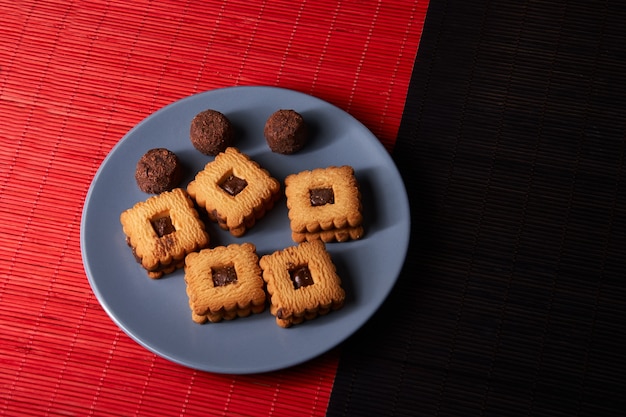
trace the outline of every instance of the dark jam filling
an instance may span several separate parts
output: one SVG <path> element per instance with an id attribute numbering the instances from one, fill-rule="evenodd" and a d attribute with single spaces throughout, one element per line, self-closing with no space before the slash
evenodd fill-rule
<path id="1" fill-rule="evenodd" d="M 237 282 L 237 275 L 234 266 L 222 266 L 224 267 L 211 268 L 213 284 L 216 287 L 224 286 L 232 283 Z"/>
<path id="2" fill-rule="evenodd" d="M 334 204 L 334 193 L 332 188 L 318 188 L 310 190 L 310 200 L 311 206 L 320 206 L 328 204 Z"/>
<path id="3" fill-rule="evenodd" d="M 311 273 L 307 265 L 303 265 L 295 268 L 289 271 L 290 273 L 290 277 L 294 285 L 294 289 L 298 289 L 306 286 L 313 285 L 314 283 Z"/>
<path id="4" fill-rule="evenodd" d="M 239 178 L 233 175 L 231 175 L 219 184 L 221 188 L 231 196 L 235 196 L 241 192 L 247 185 L 247 180 Z"/>
<path id="5" fill-rule="evenodd" d="M 162 237 L 172 233 L 176 230 L 172 223 L 170 216 L 166 216 L 162 217 L 152 220 L 151 219 L 151 224 L 154 230 L 158 237 Z"/>

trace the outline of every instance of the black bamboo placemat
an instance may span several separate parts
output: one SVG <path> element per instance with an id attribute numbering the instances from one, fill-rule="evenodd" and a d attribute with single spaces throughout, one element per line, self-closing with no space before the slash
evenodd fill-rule
<path id="1" fill-rule="evenodd" d="M 624 356 L 626 305 L 626 52 L 626 8 L 622 2 L 556 1 L 492 1 L 431 0 L 394 155 L 409 190 L 413 218 L 410 254 L 396 288 L 377 316 L 344 346 L 327 415 L 574 416 L 621 415 L 626 408 L 626 360 Z"/>

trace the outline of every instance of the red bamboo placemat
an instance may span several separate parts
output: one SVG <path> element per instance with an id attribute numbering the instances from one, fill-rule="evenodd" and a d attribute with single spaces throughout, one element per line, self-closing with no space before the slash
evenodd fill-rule
<path id="1" fill-rule="evenodd" d="M 82 265 L 79 243 L 81 208 L 93 175 L 108 152 L 130 128 L 154 111 L 185 96 L 210 89 L 236 85 L 276 85 L 316 95 L 350 112 L 372 130 L 389 150 L 394 145 L 428 1 L 402 2 L 303 1 L 197 2 L 159 1 L 117 2 L 95 1 L 0 1 L 0 298 L 0 413 L 11 415 L 67 414 L 72 415 L 325 415 L 338 359 L 336 350 L 298 367 L 264 375 L 232 376 L 199 372 L 173 364 L 145 350 L 120 331 L 103 311 L 88 285 Z"/>

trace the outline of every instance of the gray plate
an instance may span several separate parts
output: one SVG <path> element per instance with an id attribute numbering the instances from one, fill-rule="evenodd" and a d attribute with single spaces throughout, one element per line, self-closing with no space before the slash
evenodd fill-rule
<path id="1" fill-rule="evenodd" d="M 132 129 L 112 150 L 103 162 L 93 180 L 85 202 L 81 226 L 81 246 L 85 270 L 94 293 L 109 316 L 128 335 L 147 349 L 171 361 L 196 369 L 220 373 L 241 374 L 271 371 L 291 366 L 313 358 L 336 346 L 357 330 L 376 312 L 391 290 L 400 272 L 408 247 L 410 219 L 409 205 L 403 182 L 389 154 L 371 132 L 346 112 L 320 99 L 294 91 L 270 87 L 230 87 L 190 96 L 159 110 Z M 137 263 L 126 244 L 119 220 L 119 213 L 150 196 L 138 190 L 134 177 L 136 162 L 150 148 L 165 147 L 178 154 L 190 173 L 184 180 L 183 187 L 213 158 L 201 154 L 191 146 L 188 134 L 191 120 L 198 113 L 209 107 L 225 114 L 237 129 L 236 146 L 282 182 L 287 175 L 304 170 L 335 165 L 352 165 L 361 187 L 366 234 L 361 240 L 327 245 L 347 293 L 346 305 L 341 310 L 288 329 L 279 328 L 268 311 L 245 318 L 202 325 L 191 322 L 182 269 L 158 280 L 151 280 Z M 248 241 L 254 243 L 259 256 L 293 245 L 284 198 L 242 238 L 235 238 L 212 223 L 207 224 L 212 246 Z M 293 109 L 302 114 L 312 129 L 311 140 L 304 149 L 293 155 L 272 154 L 265 141 L 262 131 L 266 120 L 277 109 Z"/>

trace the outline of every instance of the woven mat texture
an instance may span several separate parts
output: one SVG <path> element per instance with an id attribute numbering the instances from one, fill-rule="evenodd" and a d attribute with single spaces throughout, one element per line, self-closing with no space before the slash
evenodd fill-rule
<path id="1" fill-rule="evenodd" d="M 155 110 L 191 94 L 233 85 L 270 85 L 294 89 L 320 97 L 344 109 L 366 124 L 390 151 L 395 143 L 428 2 L 312 1 L 143 1 L 121 2 L 91 0 L 43 1 L 0 1 L 0 321 L 0 414 L 13 416 L 72 415 L 325 415 L 338 361 L 337 349 L 298 367 L 265 375 L 233 376 L 197 372 L 169 362 L 145 350 L 118 329 L 103 311 L 89 286 L 83 269 L 79 244 L 81 209 L 91 181 L 103 158 L 128 130 Z"/>
<path id="2" fill-rule="evenodd" d="M 453 0 L 430 2 L 402 123 L 393 155 L 406 181 L 412 207 L 413 231 L 409 257 L 396 288 L 379 313 L 344 347 L 329 407 L 329 416 L 622 416 L 626 409 L 626 330 L 626 48 L 626 8 L 622 2 L 556 1 L 473 1 Z"/>

